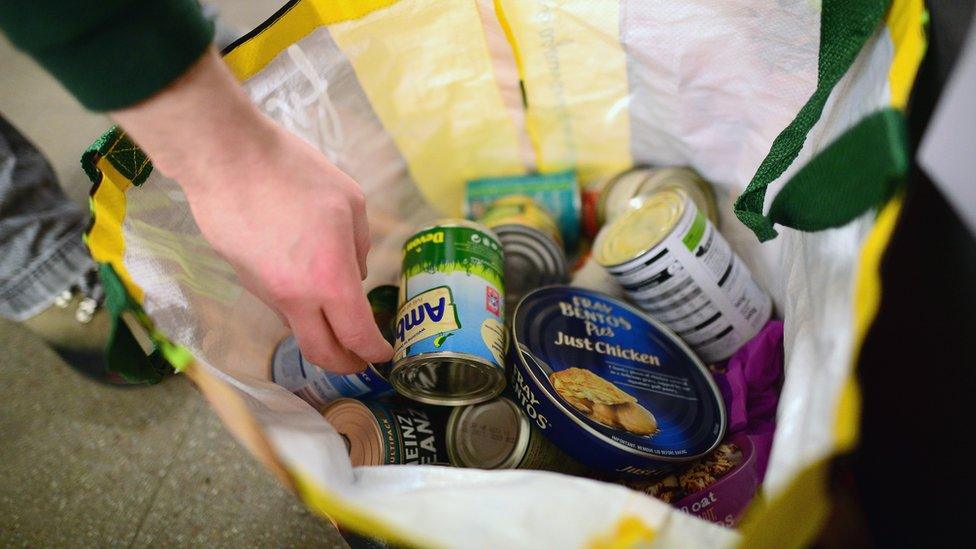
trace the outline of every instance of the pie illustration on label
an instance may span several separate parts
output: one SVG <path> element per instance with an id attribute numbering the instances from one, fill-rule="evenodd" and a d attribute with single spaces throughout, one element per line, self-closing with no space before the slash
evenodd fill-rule
<path id="1" fill-rule="evenodd" d="M 636 398 L 589 370 L 572 367 L 550 374 L 550 381 L 558 394 L 576 409 L 594 421 L 612 428 L 624 430 L 637 435 L 648 436 L 657 432 L 657 422 L 652 413 L 638 403 Z"/>

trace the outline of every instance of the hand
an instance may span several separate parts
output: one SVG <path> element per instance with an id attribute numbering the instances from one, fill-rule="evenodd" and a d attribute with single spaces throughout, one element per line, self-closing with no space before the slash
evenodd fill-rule
<path id="1" fill-rule="evenodd" d="M 214 248 L 234 266 L 243 285 L 273 309 L 293 331 L 306 359 L 338 374 L 363 370 L 364 362 L 388 361 L 393 352 L 376 327 L 360 282 L 365 276 L 369 237 L 364 197 L 357 183 L 325 159 L 317 150 L 273 123 L 253 106 L 212 50 L 185 75 L 151 99 L 112 115 L 148 153 L 156 168 L 181 183 L 201 232 Z"/>

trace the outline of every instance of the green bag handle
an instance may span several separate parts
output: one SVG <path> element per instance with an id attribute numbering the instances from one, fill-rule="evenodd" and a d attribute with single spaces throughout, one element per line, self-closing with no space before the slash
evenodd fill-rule
<path id="1" fill-rule="evenodd" d="M 99 263 L 99 275 L 106 297 L 105 306 L 110 318 L 109 336 L 105 349 L 105 364 L 107 372 L 116 374 L 129 384 L 153 384 L 180 369 L 187 363 L 191 355 L 183 348 L 172 344 L 152 328 L 152 324 L 140 305 L 129 294 L 117 273 L 109 263 Z M 102 175 L 96 166 L 99 159 L 105 157 L 120 174 L 127 178 L 136 186 L 141 185 L 152 171 L 152 165 L 143 151 L 117 127 L 113 127 L 92 144 L 82 156 L 82 166 L 94 185 L 100 184 Z"/>
<path id="2" fill-rule="evenodd" d="M 174 368 L 165 358 L 159 345 L 156 344 L 149 330 L 145 328 L 145 314 L 139 305 L 132 300 L 112 266 L 107 263 L 99 263 L 99 276 L 106 295 L 105 305 L 111 318 L 109 338 L 106 344 L 106 365 L 108 372 L 118 374 L 129 384 L 151 384 L 158 383 L 167 375 L 174 373 Z"/>
<path id="3" fill-rule="evenodd" d="M 809 132 L 820 118 L 831 91 L 850 67 L 868 39 L 877 29 L 890 4 L 890 0 L 824 0 L 822 6 L 818 80 L 816 89 L 793 121 L 778 135 L 748 186 L 735 202 L 734 210 L 738 218 L 755 233 L 761 242 L 776 237 L 775 223 L 802 230 L 813 231 L 844 225 L 888 198 L 907 171 L 907 146 L 903 114 L 889 107 L 870 115 L 848 130 L 790 179 L 774 200 L 768 216 L 762 213 L 767 186 L 782 175 L 798 156 Z"/>

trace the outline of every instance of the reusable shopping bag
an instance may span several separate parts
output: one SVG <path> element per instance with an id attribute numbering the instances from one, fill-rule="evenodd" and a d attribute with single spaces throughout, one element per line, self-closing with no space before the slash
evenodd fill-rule
<path id="1" fill-rule="evenodd" d="M 535 470 L 490 471 L 426 466 L 351 467 L 341 438 L 313 408 L 269 379 L 271 352 L 287 331 L 269 309 L 240 286 L 232 269 L 202 238 L 178 184 L 154 171 L 144 154 L 118 129 L 103 136 L 84 157 L 95 184 L 88 243 L 102 270 L 116 324 L 110 364 L 131 379 L 156 380 L 170 367 L 189 376 L 201 389 L 233 434 L 312 509 L 355 531 L 414 546 L 573 546 L 620 547 L 652 541 L 674 546 L 790 546 L 812 541 L 830 509 L 826 469 L 832 457 L 856 445 L 859 403 L 854 375 L 859 347 L 880 303 L 878 263 L 901 206 L 898 184 L 907 167 L 903 112 L 925 46 L 921 0 L 296 0 L 225 51 L 225 60 L 253 101 L 273 119 L 315 146 L 362 185 L 366 195 L 373 239 L 366 288 L 397 280 L 402 242 L 419 223 L 460 212 L 465 180 L 575 169 L 582 181 L 608 176 L 638 164 L 691 166 L 717 187 L 721 231 L 771 295 L 785 326 L 785 380 L 764 490 L 738 530 L 707 523 L 622 486 Z M 136 368 L 126 359 L 140 346 L 158 358 L 150 368 Z M 575 283 L 597 284 L 583 275 Z"/>

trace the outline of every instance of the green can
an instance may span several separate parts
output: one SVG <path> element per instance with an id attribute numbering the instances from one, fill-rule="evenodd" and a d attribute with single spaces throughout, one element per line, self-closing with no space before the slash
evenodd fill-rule
<path id="1" fill-rule="evenodd" d="M 493 233 L 482 225 L 467 220 L 449 219 L 423 228 L 408 239 L 404 247 L 398 312 L 394 329 L 395 343 L 394 363 L 389 381 L 400 394 L 421 402 L 454 406 L 478 403 L 497 397 L 505 387 L 504 362 L 506 343 L 503 275 L 504 259 L 501 244 Z"/>

